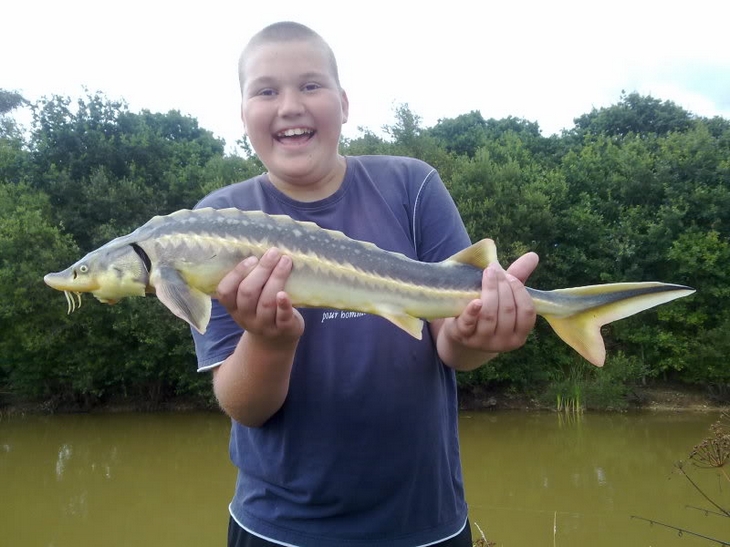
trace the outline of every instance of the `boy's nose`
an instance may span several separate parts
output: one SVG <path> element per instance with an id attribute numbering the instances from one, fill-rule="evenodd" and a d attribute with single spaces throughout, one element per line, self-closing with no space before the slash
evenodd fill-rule
<path id="1" fill-rule="evenodd" d="M 281 116 L 289 116 L 301 114 L 304 110 L 304 106 L 301 95 L 297 90 L 288 90 L 280 93 L 280 106 L 279 110 Z"/>

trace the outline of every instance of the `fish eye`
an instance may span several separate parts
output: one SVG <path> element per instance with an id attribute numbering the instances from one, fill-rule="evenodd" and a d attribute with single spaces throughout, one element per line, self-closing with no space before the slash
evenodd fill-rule
<path id="1" fill-rule="evenodd" d="M 79 271 L 84 274 L 88 272 L 88 266 L 84 264 L 79 267 Z"/>

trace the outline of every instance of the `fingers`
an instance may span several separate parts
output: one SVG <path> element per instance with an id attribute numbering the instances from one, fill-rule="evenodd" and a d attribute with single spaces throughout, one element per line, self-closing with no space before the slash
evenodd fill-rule
<path id="1" fill-rule="evenodd" d="M 483 334 L 497 340 L 506 340 L 510 338 L 515 330 L 516 314 L 516 306 L 514 294 L 514 288 L 504 270 L 498 264 L 492 264 L 483 272 L 483 287 L 481 299 L 483 304 L 480 316 L 479 327 Z"/>
<path id="2" fill-rule="evenodd" d="M 537 254 L 533 252 L 528 252 L 520 257 L 511 264 L 507 270 L 507 273 L 515 277 L 523 283 L 525 282 L 535 269 L 538 264 L 539 258 Z"/>
<path id="3" fill-rule="evenodd" d="M 265 252 L 260 260 L 255 257 L 250 257 L 241 262 L 228 274 L 220 282 L 217 289 L 219 301 L 230 311 L 241 309 L 256 310 L 264 288 L 278 263 L 281 256 L 278 249 L 272 248 Z M 269 293 L 283 289 L 283 284 L 279 289 L 269 288 Z"/>
<path id="4" fill-rule="evenodd" d="M 524 285 L 526 281 L 536 268 L 539 262 L 539 256 L 533 252 L 528 252 L 520 257 L 507 269 L 506 276 L 512 288 L 512 294 L 514 299 L 515 309 L 515 320 L 514 331 L 517 340 L 522 340 L 522 344 L 526 340 L 527 336 L 534 326 L 536 321 L 536 315 L 533 301 Z"/>
<path id="5" fill-rule="evenodd" d="M 501 352 L 513 350 L 523 345 L 535 322 L 534 304 L 521 281 L 514 274 L 504 271 L 498 264 L 492 264 L 483 272 L 482 283 L 482 291 L 479 299 L 471 301 L 454 323 L 456 337 L 468 346 L 491 352 Z M 516 268 L 517 273 L 529 275 L 537 263 L 537 256 L 530 252 L 531 256 L 525 256 Z"/>
<path id="6" fill-rule="evenodd" d="M 225 307 L 229 310 L 235 308 L 238 289 L 242 281 L 248 276 L 258 263 L 258 258 L 251 256 L 241 262 L 222 279 L 218 284 L 216 297 L 221 303 Z"/>
<path id="7" fill-rule="evenodd" d="M 292 262 L 290 257 L 281 254 L 277 248 L 271 248 L 260 259 L 250 257 L 240 263 L 222 279 L 218 286 L 217 295 L 220 302 L 243 328 L 249 331 L 264 333 L 274 333 L 282 328 L 298 322 L 298 316 L 284 288 L 292 269 Z"/>
<path id="8" fill-rule="evenodd" d="M 276 294 L 276 310 L 275 321 L 278 327 L 283 329 L 298 321 L 297 313 L 291 302 L 287 292 L 281 291 Z"/>
<path id="9" fill-rule="evenodd" d="M 287 256 L 282 256 L 278 249 L 269 249 L 262 257 L 257 268 L 250 274 L 252 278 L 250 288 L 247 284 L 245 292 L 239 288 L 239 305 L 247 304 L 258 295 L 258 300 L 256 304 L 256 315 L 264 314 L 273 318 L 277 309 L 277 295 L 283 291 L 292 266 L 291 258 Z M 289 301 L 285 298 L 284 303 Z"/>
<path id="10" fill-rule="evenodd" d="M 471 301 L 457 319 L 456 324 L 459 335 L 463 337 L 494 337 L 499 321 L 500 298 L 509 298 L 501 295 L 506 294 L 505 288 L 499 286 L 507 284 L 504 274 L 499 265 L 493 264 L 484 270 L 482 277 L 482 290 L 480 299 Z"/>
<path id="11" fill-rule="evenodd" d="M 481 300 L 474 300 L 469 303 L 463 312 L 459 316 L 455 318 L 455 325 L 458 338 L 465 339 L 473 336 L 477 330 L 477 326 L 479 322 L 480 314 L 483 304 Z"/>
<path id="12" fill-rule="evenodd" d="M 520 279 L 514 277 L 508 272 L 507 277 L 513 289 L 513 293 L 516 311 L 514 332 L 524 341 L 529 333 L 534 327 L 536 320 L 536 315 L 534 303 L 527 290 Z M 537 261 L 535 260 L 532 270 L 537 265 Z M 536 259 L 538 255 L 534 255 Z"/>

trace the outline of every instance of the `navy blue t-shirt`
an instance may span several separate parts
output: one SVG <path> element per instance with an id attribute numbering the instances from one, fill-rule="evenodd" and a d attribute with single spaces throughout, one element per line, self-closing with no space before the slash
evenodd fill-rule
<path id="1" fill-rule="evenodd" d="M 301 309 L 306 328 L 296 351 L 288 394 L 282 407 L 261 427 L 252 429 L 233 421 L 229 455 L 239 470 L 231 514 L 242 527 L 273 542 L 298 546 L 335 547 L 350 546 L 409 547 L 428 544 L 453 536 L 463 528 L 467 514 L 459 455 L 455 372 L 440 361 L 427 327 L 420 342 L 382 318 L 366 314 L 318 309 Z M 339 190 L 324 200 L 306 203 L 293 200 L 276 189 L 265 174 L 219 190 L 204 198 L 197 206 L 261 211 L 309 221 L 424 262 L 442 261 L 470 244 L 457 209 L 434 168 L 418 160 L 386 156 L 347 157 L 347 172 Z M 205 336 L 193 331 L 200 370 L 216 366 L 233 352 L 242 332 L 217 301 Z"/>

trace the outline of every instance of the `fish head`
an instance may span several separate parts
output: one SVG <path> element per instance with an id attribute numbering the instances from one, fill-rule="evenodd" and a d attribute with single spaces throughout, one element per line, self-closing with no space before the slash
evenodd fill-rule
<path id="1" fill-rule="evenodd" d="M 63 271 L 47 274 L 43 281 L 52 288 L 65 292 L 69 301 L 69 312 L 77 307 L 69 294 L 75 294 L 80 300 L 80 293 L 90 293 L 103 303 L 113 304 L 122 298 L 129 296 L 144 296 L 149 283 L 149 260 L 143 250 L 133 243 L 119 246 L 105 246 L 93 251 Z"/>

